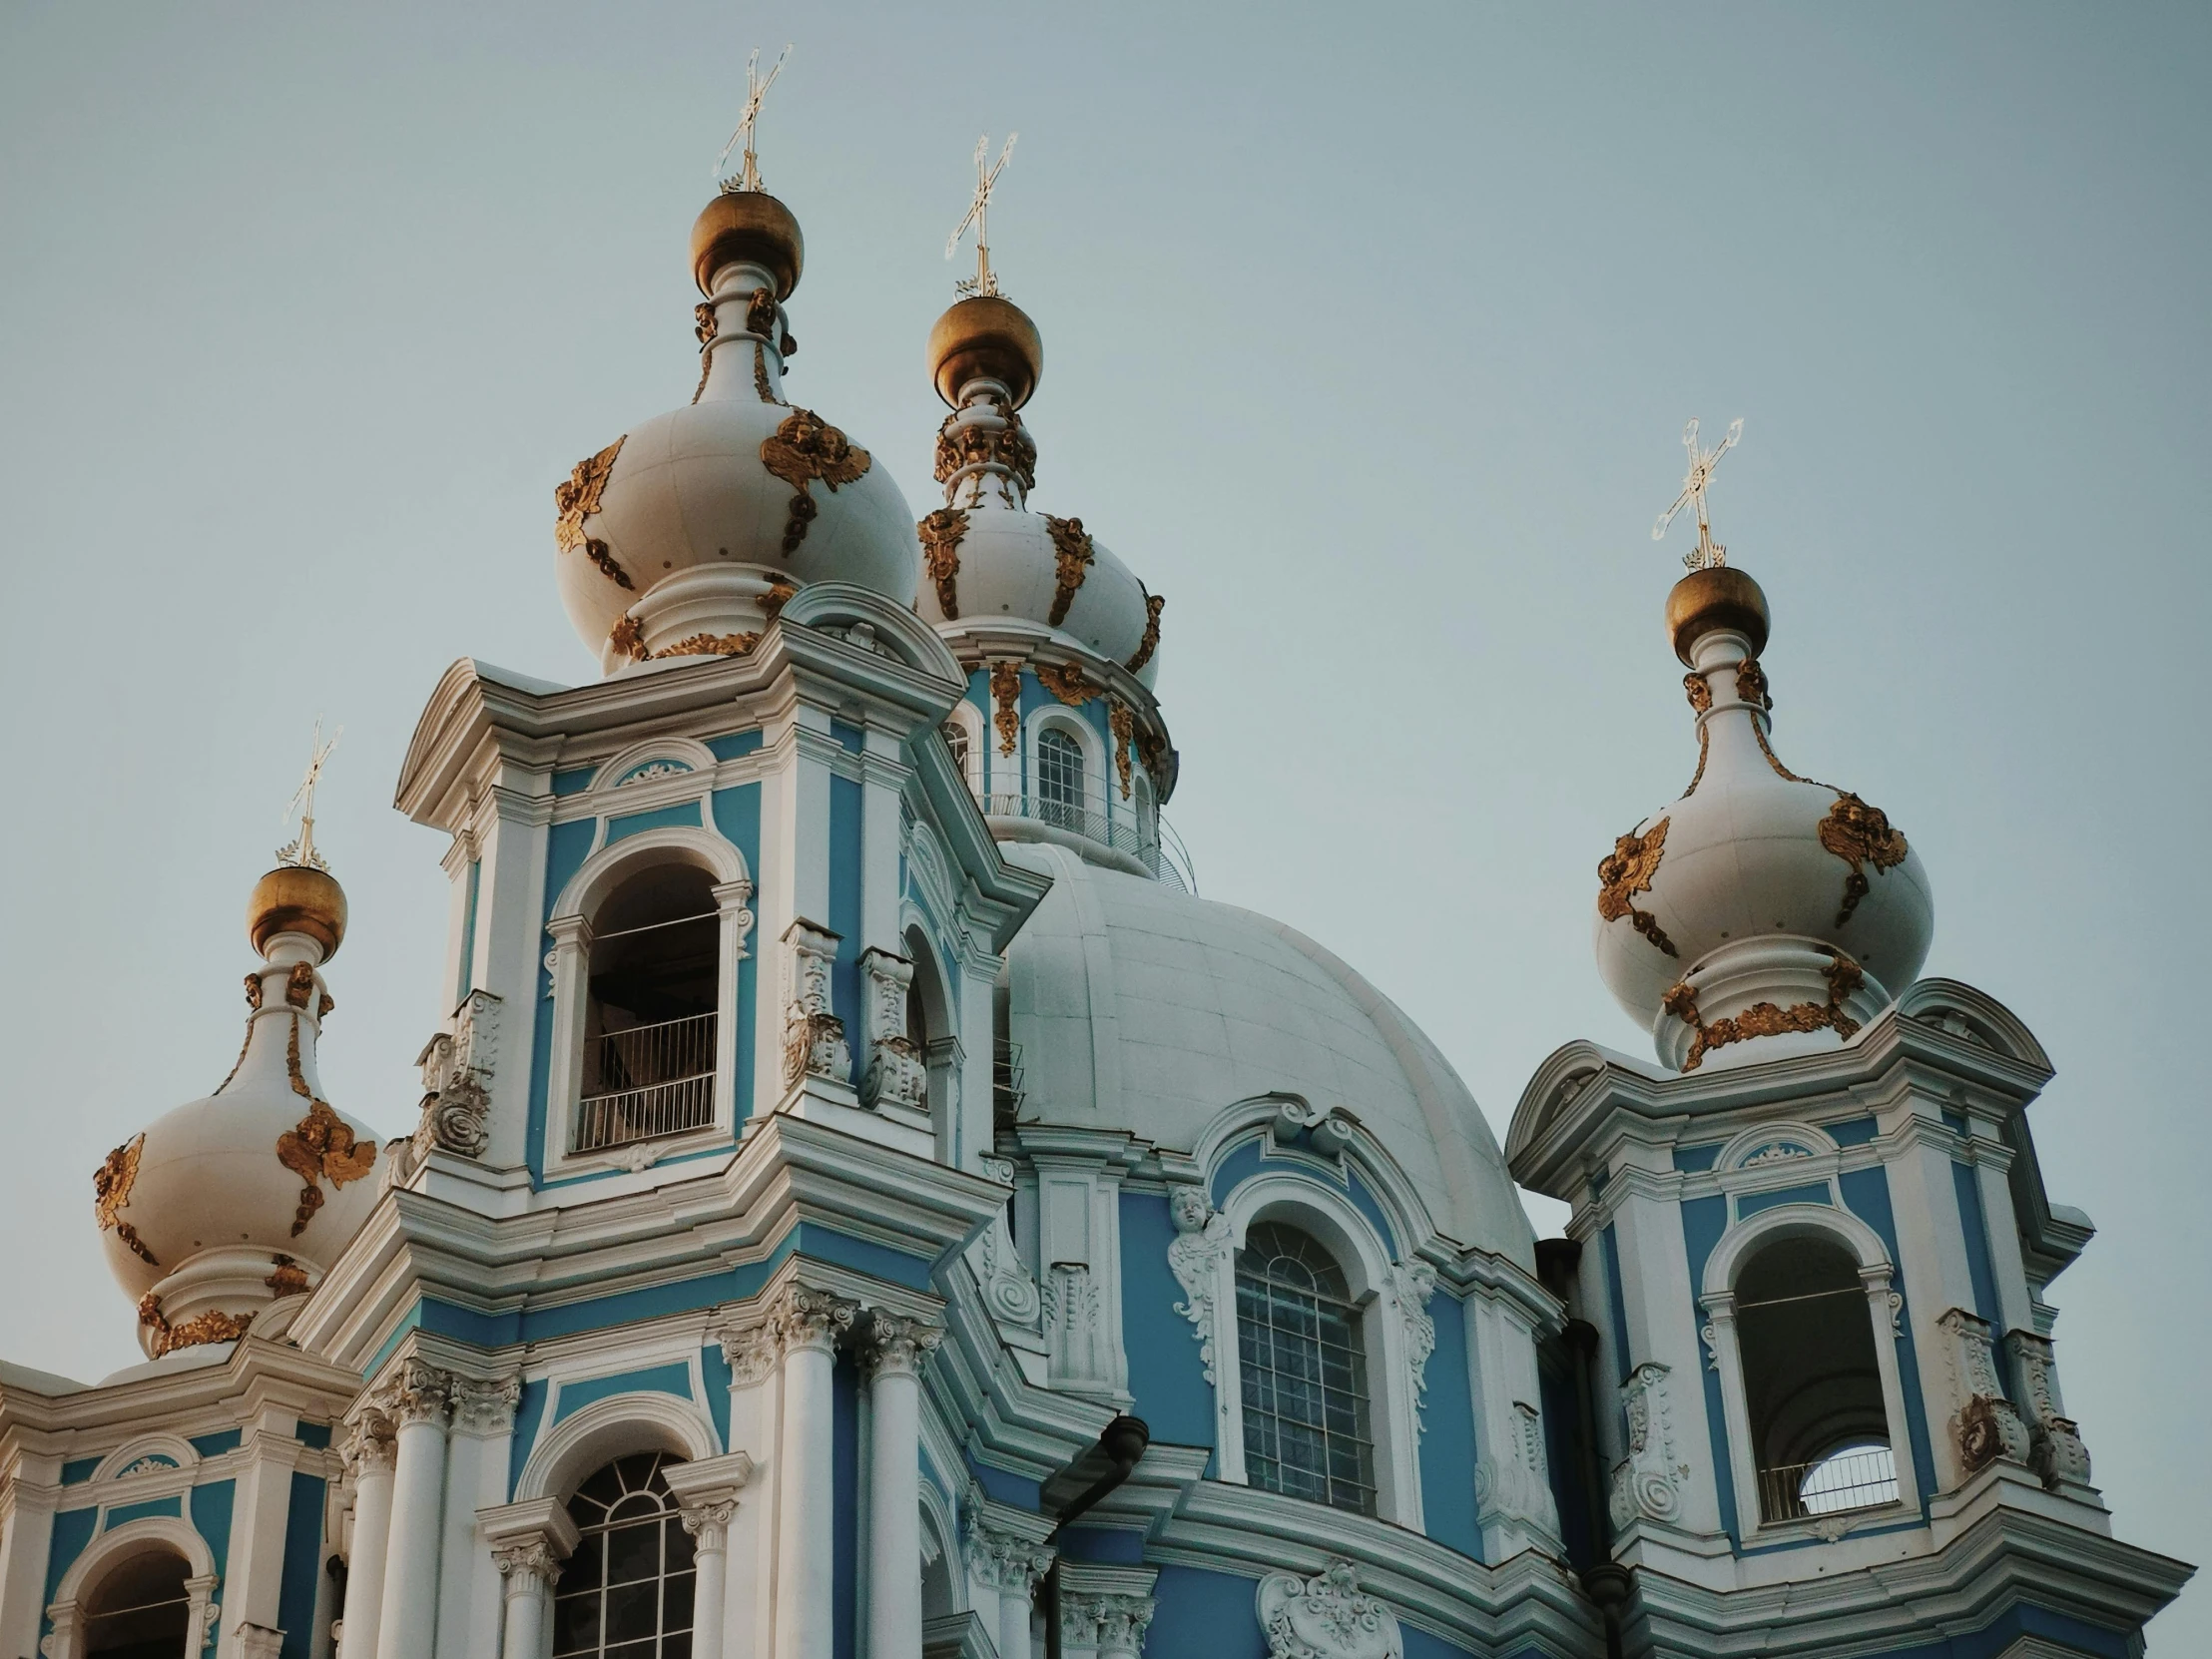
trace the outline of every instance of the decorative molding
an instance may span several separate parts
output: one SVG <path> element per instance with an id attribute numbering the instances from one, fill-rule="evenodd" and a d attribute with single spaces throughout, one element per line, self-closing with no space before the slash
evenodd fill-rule
<path id="1" fill-rule="evenodd" d="M 1632 901 L 1634 894 L 1651 891 L 1653 879 L 1659 868 L 1671 820 L 1664 819 L 1641 834 L 1633 832 L 1616 837 L 1614 848 L 1597 866 L 1601 885 L 1597 909 L 1602 921 L 1629 918 L 1633 927 L 1666 955 L 1679 956 L 1678 950 L 1651 913 L 1637 908 Z"/>
<path id="2" fill-rule="evenodd" d="M 2030 1461 L 2031 1437 L 2015 1406 L 2003 1394 L 1994 1365 L 1989 1324 L 1963 1309 L 1951 1308 L 1936 1322 L 1947 1338 L 1946 1361 L 1955 1409 L 1949 1424 L 1963 1476 L 1969 1476 L 2000 1457 L 2024 1465 Z"/>
<path id="3" fill-rule="evenodd" d="M 1044 1328 L 1048 1344 L 1049 1373 L 1055 1381 L 1079 1383 L 1107 1379 L 1112 1373 L 1103 1353 L 1103 1294 L 1087 1262 L 1054 1262 L 1040 1290 Z"/>
<path id="4" fill-rule="evenodd" d="M 1123 666 L 1132 674 L 1137 673 L 1151 660 L 1157 649 L 1160 637 L 1160 622 L 1165 603 L 1165 596 L 1152 594 L 1143 589 L 1140 581 L 1140 591 L 1144 593 L 1147 618 L 1140 645 Z"/>
<path id="5" fill-rule="evenodd" d="M 287 1058 L 293 1089 L 310 1100 L 309 1112 L 290 1129 L 277 1136 L 275 1149 L 277 1162 L 301 1178 L 302 1187 L 289 1234 L 297 1238 L 325 1201 L 319 1182 L 326 1178 L 335 1190 L 372 1173 L 377 1149 L 373 1141 L 361 1141 L 326 1102 L 309 1094 L 299 1066 L 298 1014 L 291 1015 L 291 1028 Z"/>
<path id="6" fill-rule="evenodd" d="M 1215 1305 L 1221 1271 L 1234 1249 L 1231 1218 L 1213 1209 L 1203 1188 L 1192 1185 L 1176 1185 L 1170 1191 L 1170 1211 L 1175 1233 L 1167 1248 L 1168 1263 L 1186 1297 L 1173 1305 L 1175 1312 L 1189 1320 L 1198 1343 L 1204 1380 L 1216 1385 Z"/>
<path id="7" fill-rule="evenodd" d="M 732 1369 L 732 1387 L 756 1385 L 773 1373 L 781 1355 L 780 1337 L 771 1323 L 760 1323 L 720 1333 L 718 1338 L 726 1363 Z"/>
<path id="8" fill-rule="evenodd" d="M 238 1340 L 247 1335 L 255 1317 L 253 1313 L 235 1314 L 218 1310 L 205 1311 L 172 1327 L 164 1314 L 159 1296 L 150 1292 L 139 1303 L 137 1312 L 140 1327 L 150 1329 L 152 1336 L 146 1343 L 152 1358 L 158 1359 L 183 1348 Z"/>
<path id="9" fill-rule="evenodd" d="M 940 1328 L 920 1321 L 873 1310 L 869 1316 L 866 1345 L 862 1357 L 863 1366 L 870 1376 L 897 1375 L 917 1376 L 924 1358 L 942 1344 L 944 1333 Z"/>
<path id="10" fill-rule="evenodd" d="M 1140 1654 L 1157 1605 L 1151 1596 L 1119 1594 L 1063 1594 L 1061 1598 L 1061 1620 L 1065 1641 L 1094 1648 L 1101 1659 Z"/>
<path id="11" fill-rule="evenodd" d="M 1032 1539 L 991 1525 L 985 1517 L 985 1500 L 979 1487 L 972 1487 L 965 1502 L 961 1538 L 961 1558 L 970 1575 L 982 1585 L 1027 1602 L 1052 1561 L 1053 1551 Z"/>
<path id="12" fill-rule="evenodd" d="M 1615 1467 L 1608 1511 L 1616 1528 L 1624 1529 L 1642 1518 L 1669 1523 L 1680 1516 L 1683 1486 L 1692 1469 L 1676 1457 L 1667 1367 L 1657 1362 L 1646 1362 L 1636 1368 L 1622 1385 L 1622 1400 L 1627 1420 L 1627 1456 Z"/>
<path id="13" fill-rule="evenodd" d="M 1435 1326 L 1425 1308 L 1435 1289 L 1436 1275 L 1432 1266 L 1418 1260 L 1391 1265 L 1389 1283 L 1403 1329 L 1411 1397 L 1414 1405 L 1413 1424 L 1416 1434 L 1425 1428 L 1425 1367 L 1435 1348 Z"/>
<path id="14" fill-rule="evenodd" d="M 795 1348 L 833 1351 L 838 1342 L 848 1335 L 861 1308 L 858 1302 L 804 1285 L 788 1285 L 777 1297 L 769 1310 L 769 1321 L 781 1350 L 787 1354 Z"/>
<path id="15" fill-rule="evenodd" d="M 1134 712 L 1116 697 L 1109 702 L 1109 725 L 1114 745 L 1114 759 L 1121 798 L 1129 801 L 1132 791 L 1132 746 L 1135 722 Z"/>
<path id="16" fill-rule="evenodd" d="M 760 446 L 761 462 L 768 471 L 791 485 L 795 490 L 782 540 L 782 552 L 787 558 L 799 547 L 819 509 L 809 485 L 818 478 L 830 491 L 859 480 L 871 467 L 869 452 L 850 443 L 844 433 L 808 408 L 797 407 Z"/>
<path id="17" fill-rule="evenodd" d="M 679 1504 L 679 1515 L 684 1528 L 696 1541 L 696 1547 L 701 1552 L 712 1553 L 726 1548 L 728 1527 L 739 1506 L 735 1498 L 722 1498 Z"/>
<path id="18" fill-rule="evenodd" d="M 625 590 L 635 590 L 635 583 L 613 558 L 604 541 L 586 536 L 584 520 L 599 511 L 600 500 L 627 434 L 597 453 L 576 464 L 569 479 L 556 487 L 555 500 L 559 515 L 556 527 L 556 546 L 562 553 L 582 549 L 609 579 Z"/>
<path id="19" fill-rule="evenodd" d="M 1360 1589 L 1357 1569 L 1351 1561 L 1332 1557 L 1319 1575 L 1309 1579 L 1290 1573 L 1273 1573 L 1258 1581 L 1255 1613 L 1268 1643 L 1270 1659 L 1403 1659 L 1403 1641 L 1397 1617 L 1387 1604 Z"/>
<path id="20" fill-rule="evenodd" d="M 1079 663 L 1070 662 L 1063 664 L 1033 664 L 1032 668 L 1040 684 L 1064 706 L 1078 707 L 1103 694 L 1104 688 L 1085 679 Z"/>
<path id="21" fill-rule="evenodd" d="M 1042 514 L 1055 549 L 1056 587 L 1047 620 L 1050 626 L 1057 628 L 1064 622 L 1076 593 L 1080 589 L 1095 558 L 1093 542 L 1079 517 L 1060 518 Z"/>
<path id="22" fill-rule="evenodd" d="M 541 1535 L 499 1545 L 491 1550 L 492 1560 L 501 1577 L 510 1581 L 509 1594 L 526 1585 L 550 1591 L 562 1574 L 562 1563 L 549 1539 Z"/>
<path id="23" fill-rule="evenodd" d="M 519 1377 L 511 1376 L 504 1380 L 489 1382 L 460 1378 L 453 1379 L 452 1389 L 453 1419 L 456 1427 L 478 1434 L 495 1435 L 510 1431 L 522 1391 Z"/>
<path id="24" fill-rule="evenodd" d="M 1817 828 L 1822 846 L 1851 866 L 1835 925 L 1840 927 L 1848 923 L 1858 905 L 1871 888 L 1864 866 L 1871 863 L 1878 874 L 1904 862 L 1910 847 L 1904 834 L 1893 828 L 1883 811 L 1868 804 L 1852 792 L 1839 792 L 1836 802 Z"/>
<path id="25" fill-rule="evenodd" d="M 1017 412 L 993 406 L 957 409 L 940 424 L 933 455 L 933 477 L 941 484 L 950 484 L 961 474 L 992 467 L 1012 476 L 1025 492 L 1034 487 L 1037 452 Z M 972 506 L 980 497 L 981 481 L 978 476 L 969 498 Z M 1001 483 L 1001 495 L 1009 507 L 1019 505 Z"/>
<path id="26" fill-rule="evenodd" d="M 157 1267 L 161 1264 L 141 1239 L 133 1225 L 120 1219 L 119 1213 L 129 1202 L 139 1167 L 146 1137 L 143 1132 L 112 1150 L 93 1176 L 95 1191 L 94 1215 L 101 1231 L 115 1231 L 123 1243 L 148 1265 Z M 259 979 L 249 975 L 249 983 L 259 985 Z"/>
<path id="27" fill-rule="evenodd" d="M 871 946 L 860 957 L 863 985 L 863 1037 L 867 1053 L 859 1088 L 861 1104 L 873 1110 L 900 1109 L 918 1113 L 926 1112 L 928 1071 L 918 1043 L 906 1033 L 906 1008 L 914 967 L 908 958 Z"/>
<path id="28" fill-rule="evenodd" d="M 402 1361 L 397 1373 L 374 1390 L 371 1396 L 378 1410 L 391 1419 L 395 1430 L 412 1424 L 431 1423 L 442 1425 L 451 1413 L 456 1386 L 461 1381 L 452 1374 L 412 1358 Z"/>
<path id="29" fill-rule="evenodd" d="M 994 723 L 999 739 L 999 753 L 1003 758 L 1015 755 L 1019 732 L 1020 666 L 1012 661 L 1000 661 L 991 665 L 988 684 L 995 706 Z"/>
<path id="30" fill-rule="evenodd" d="M 380 1411 L 369 1409 L 351 1424 L 341 1448 L 341 1455 L 348 1477 L 356 1487 L 364 1476 L 392 1473 L 395 1465 L 396 1441 L 392 1424 Z"/>
<path id="31" fill-rule="evenodd" d="M 2029 1463 L 2047 1488 L 2057 1489 L 2062 1483 L 2088 1484 L 2092 1466 L 2075 1422 L 2062 1414 L 2055 1389 L 2053 1345 L 2049 1339 L 2024 1330 L 2013 1330 L 2004 1338 L 2019 1395 L 2027 1410 L 2030 1439 Z"/>
<path id="32" fill-rule="evenodd" d="M 1844 1011 L 1843 1004 L 1865 978 L 1857 963 L 1840 952 L 1830 950 L 1830 964 L 1824 971 L 1831 988 L 1826 1003 L 1802 1002 L 1784 1008 L 1770 1001 L 1757 1001 L 1737 1014 L 1705 1023 L 1698 1008 L 1695 990 L 1684 980 L 1668 988 L 1661 1006 L 1697 1033 L 1680 1069 L 1685 1074 L 1698 1069 L 1708 1051 L 1742 1041 L 1788 1033 L 1833 1029 L 1846 1042 L 1860 1030 L 1860 1023 Z"/>
<path id="33" fill-rule="evenodd" d="M 958 548 L 967 528 L 967 512 L 963 509 L 948 506 L 934 510 L 918 521 L 917 530 L 922 549 L 926 576 L 934 586 L 941 612 L 947 620 L 958 619 L 957 580 L 959 568 Z"/>
<path id="34" fill-rule="evenodd" d="M 974 1248 L 981 1259 L 977 1275 L 987 1308 L 995 1319 L 1033 1332 L 1039 1330 L 1043 1304 L 1039 1288 L 1012 1239 L 1003 1209 L 981 1233 Z M 981 1160 L 984 1173 L 994 1180 L 1011 1187 L 1015 1174 L 1012 1161 L 986 1155 Z"/>
<path id="35" fill-rule="evenodd" d="M 801 917 L 785 929 L 790 990 L 785 1023 L 784 1083 L 790 1089 L 810 1075 L 841 1083 L 848 1081 L 852 1064 L 842 1021 L 831 1010 L 830 971 L 841 936 Z"/>
<path id="36" fill-rule="evenodd" d="M 469 1158 L 480 1158 L 490 1145 L 489 1118 L 491 1090 L 495 1074 L 502 999 L 494 992 L 472 989 L 455 1014 L 453 1032 L 434 1034 L 418 1056 L 425 1091 L 419 1125 L 412 1141 L 417 1162 L 434 1147 Z"/>

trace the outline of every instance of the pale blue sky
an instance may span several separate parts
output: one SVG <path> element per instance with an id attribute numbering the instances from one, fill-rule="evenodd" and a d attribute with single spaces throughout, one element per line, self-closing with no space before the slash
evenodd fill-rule
<path id="1" fill-rule="evenodd" d="M 689 395 L 695 374 L 685 238 L 741 99 L 746 48 L 799 43 L 759 134 L 765 176 L 807 228 L 792 390 L 851 431 L 925 511 L 936 406 L 920 362 L 977 132 L 1022 131 L 992 225 L 1003 279 L 1044 330 L 1038 506 L 1078 514 L 1168 601 L 1160 687 L 1185 761 L 1173 818 L 1211 894 L 1290 919 L 1362 967 L 1435 1035 L 1501 1130 L 1536 1062 L 1569 1036 L 1640 1046 L 1590 966 L 1593 869 L 1615 834 L 1681 790 L 1695 749 L 1658 613 L 1680 549 L 1647 536 L 1679 480 L 1683 418 L 1748 424 L 1713 493 L 1716 530 L 1770 593 L 1780 753 L 1886 807 L 1926 857 L 1938 904 L 1932 972 L 1971 979 L 2025 1017 L 2060 1067 L 2032 1118 L 2054 1198 L 2091 1211 L 2101 1235 L 2056 1288 L 2061 1377 L 2124 1536 L 2193 1559 L 2212 1557 L 2201 1378 L 2212 1365 L 2212 1217 L 2203 1122 L 2208 449 L 2212 449 L 2212 12 L 2200 7 L 1401 8 L 557 6 L 317 8 L 44 6 L 0 5 L 0 483 L 14 624 L 4 668 L 0 997 L 13 1076 L 0 1105 L 0 1344 L 9 1359 L 91 1378 L 133 1360 L 131 1311 L 97 1256 L 88 1174 L 109 1146 L 222 1078 L 240 1034 L 241 916 L 319 711 L 345 727 L 319 826 L 354 907 L 323 1064 L 334 1100 L 392 1133 L 410 1126 L 445 939 L 439 840 L 386 806 L 412 721 L 442 668 L 462 653 L 571 681 L 594 672 L 553 597 L 551 489 L 578 457 Z M 2212 1650 L 2212 1594 L 2198 1589 L 2153 1630 L 2160 1655 Z"/>

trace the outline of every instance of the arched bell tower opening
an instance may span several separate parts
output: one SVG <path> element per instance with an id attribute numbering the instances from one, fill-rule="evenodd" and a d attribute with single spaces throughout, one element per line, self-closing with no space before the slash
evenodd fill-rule
<path id="1" fill-rule="evenodd" d="M 1775 1238 L 1744 1264 L 1737 1279 L 1735 1311 L 1746 1403 L 1757 1472 L 1761 1519 L 1771 1523 L 1890 1503 L 1899 1493 L 1875 1334 L 1858 1262 L 1839 1243 L 1815 1235 Z"/>
<path id="2" fill-rule="evenodd" d="M 127 1557 L 108 1572 L 87 1600 L 80 1651 L 89 1659 L 174 1659 L 184 1650 L 191 1623 L 190 1565 L 183 1557 L 162 1548 Z"/>
<path id="3" fill-rule="evenodd" d="M 714 1121 L 719 953 L 718 909 L 710 873 L 689 863 L 664 862 L 640 870 L 612 892 L 593 916 L 585 1009 L 584 1054 L 574 1150 L 585 1151 L 701 1127 Z"/>

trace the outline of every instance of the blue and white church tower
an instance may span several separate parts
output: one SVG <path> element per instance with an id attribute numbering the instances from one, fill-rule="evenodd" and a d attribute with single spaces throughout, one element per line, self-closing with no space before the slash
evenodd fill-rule
<path id="1" fill-rule="evenodd" d="M 246 1045 L 230 1078 L 113 1151 L 94 1178 L 94 1216 L 148 1358 L 97 1384 L 0 1365 L 0 1659 L 1590 1659 L 1621 1654 L 2125 1655 L 2188 1569 L 2115 1541 L 2056 1382 L 2046 1285 L 2089 1238 L 2086 1219 L 2046 1202 L 2022 1115 L 2050 1068 L 2016 1020 L 1966 986 L 1915 979 L 1931 930 L 1928 881 L 1905 837 L 1860 798 L 1791 775 L 1768 745 L 1764 598 L 1738 571 L 1701 572 L 1673 606 L 1701 743 L 1698 779 L 1605 860 L 1598 945 L 1607 979 L 1656 1036 L 1656 1065 L 1574 1043 L 1545 1063 L 1514 1119 L 1512 1169 L 1575 1207 L 1569 1239 L 1538 1244 L 1480 1110 L 1429 1039 L 1325 946 L 1257 913 L 1204 899 L 1163 818 L 1180 764 L 1158 693 L 1165 602 L 1073 512 L 1043 512 L 1027 409 L 1044 366 L 1039 328 L 990 281 L 942 314 L 928 340 L 943 500 L 917 520 L 872 449 L 789 387 L 801 228 L 773 196 L 720 193 L 692 232 L 701 378 L 689 404 L 614 436 L 557 489 L 555 578 L 598 677 L 560 687 L 463 659 L 432 692 L 400 771 L 397 808 L 444 837 L 451 940 L 420 1096 L 367 1114 L 418 1127 L 388 1142 L 326 1098 L 314 1065 L 347 905 L 306 841 L 252 896 Z"/>

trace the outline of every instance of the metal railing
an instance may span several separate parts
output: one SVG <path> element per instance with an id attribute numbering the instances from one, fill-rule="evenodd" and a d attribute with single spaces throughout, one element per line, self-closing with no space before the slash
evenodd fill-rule
<path id="1" fill-rule="evenodd" d="M 993 1046 L 993 1123 L 1006 1128 L 1015 1124 L 1025 1097 L 1022 1046 L 1005 1039 L 995 1039 Z"/>
<path id="2" fill-rule="evenodd" d="M 1188 852 L 1169 824 L 1155 813 L 1150 827 L 1142 826 L 1133 808 L 1114 813 L 1091 808 L 1088 803 L 1103 797 L 1087 791 L 1081 804 L 1025 791 L 993 791 L 977 796 L 984 815 L 1033 821 L 1077 834 L 1134 857 L 1159 879 L 1195 895 L 1197 887 Z"/>
<path id="3" fill-rule="evenodd" d="M 1763 1522 L 1773 1523 L 1886 1506 L 1898 1500 L 1899 1490 L 1895 1460 L 1890 1446 L 1855 1447 L 1806 1463 L 1758 1469 L 1761 1515 Z"/>
<path id="4" fill-rule="evenodd" d="M 574 1151 L 583 1152 L 678 1133 L 710 1124 L 714 1119 L 713 1092 L 716 1058 L 716 1014 L 707 1013 L 605 1033 L 586 1042 L 584 1093 L 580 1102 Z"/>

